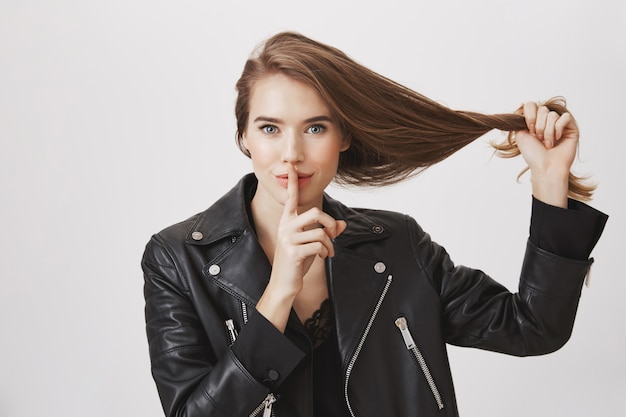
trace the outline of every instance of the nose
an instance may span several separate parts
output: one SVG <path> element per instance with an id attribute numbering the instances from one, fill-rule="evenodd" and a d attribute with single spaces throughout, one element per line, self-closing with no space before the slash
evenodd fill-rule
<path id="1" fill-rule="evenodd" d="M 281 159 L 284 162 L 295 164 L 303 161 L 304 157 L 303 146 L 302 138 L 298 134 L 294 133 L 284 134 Z"/>

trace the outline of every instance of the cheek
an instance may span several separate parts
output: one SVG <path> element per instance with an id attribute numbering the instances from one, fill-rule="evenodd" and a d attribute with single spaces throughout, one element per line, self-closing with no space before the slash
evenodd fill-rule
<path id="1" fill-rule="evenodd" d="M 341 147 L 335 144 L 324 147 L 317 153 L 319 159 L 327 161 L 334 164 L 339 160 L 339 155 L 341 151 Z"/>
<path id="2" fill-rule="evenodd" d="M 276 157 L 275 152 L 270 146 L 260 146 L 254 141 L 252 141 L 247 144 L 250 145 L 246 148 L 249 150 L 251 159 L 254 166 L 260 166 L 267 165 L 275 161 Z"/>
<path id="3" fill-rule="evenodd" d="M 326 147 L 317 149 L 311 154 L 310 161 L 312 162 L 326 172 L 326 173 L 334 175 L 338 167 L 339 158 L 340 150 L 335 146 L 330 147 Z"/>

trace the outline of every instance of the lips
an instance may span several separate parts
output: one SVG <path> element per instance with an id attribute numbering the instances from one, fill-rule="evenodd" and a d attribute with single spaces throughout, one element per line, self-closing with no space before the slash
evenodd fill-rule
<path id="1" fill-rule="evenodd" d="M 311 181 L 312 175 L 313 174 L 298 174 L 298 188 L 301 188 L 306 185 Z M 286 174 L 281 174 L 283 175 L 278 175 L 277 174 L 276 179 L 279 185 L 285 188 L 289 187 L 288 186 L 288 175 Z"/>

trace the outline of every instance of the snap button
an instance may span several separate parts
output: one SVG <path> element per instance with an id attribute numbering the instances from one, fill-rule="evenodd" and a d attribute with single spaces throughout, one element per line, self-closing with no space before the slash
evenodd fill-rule
<path id="1" fill-rule="evenodd" d="M 216 264 L 214 264 L 210 266 L 208 271 L 210 275 L 212 275 L 214 276 L 219 274 L 221 270 L 220 266 Z"/>
<path id="2" fill-rule="evenodd" d="M 374 269 L 377 273 L 381 273 L 385 272 L 386 268 L 386 265 L 382 262 L 378 262 L 374 265 Z"/>
<path id="3" fill-rule="evenodd" d="M 381 234 L 384 230 L 385 229 L 381 226 L 379 225 L 375 225 L 372 227 L 372 231 L 376 234 Z"/>
<path id="4" fill-rule="evenodd" d="M 272 381 L 277 381 L 280 377 L 280 375 L 278 371 L 274 369 L 270 369 L 268 373 L 268 378 Z"/>
<path id="5" fill-rule="evenodd" d="M 201 232 L 195 231 L 197 232 L 193 232 L 191 236 L 193 240 L 194 240 L 198 241 L 203 239 L 203 234 Z"/>

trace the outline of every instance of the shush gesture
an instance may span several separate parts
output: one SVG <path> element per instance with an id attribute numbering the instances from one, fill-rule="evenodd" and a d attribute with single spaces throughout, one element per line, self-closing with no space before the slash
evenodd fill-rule
<path id="1" fill-rule="evenodd" d="M 337 221 L 317 207 L 312 208 L 298 215 L 299 188 L 298 183 L 298 174 L 294 165 L 288 163 L 287 197 L 279 226 L 277 243 L 273 266 L 274 270 L 280 268 L 282 272 L 292 276 L 295 285 L 293 289 L 297 291 L 303 277 L 307 272 L 316 256 L 323 259 L 329 256 L 334 256 L 334 248 L 331 240 L 337 237 L 345 229 L 346 225 L 344 221 Z"/>
<path id="2" fill-rule="evenodd" d="M 579 132 L 576 122 L 570 113 L 559 114 L 547 108 L 534 102 L 527 102 L 517 111 L 526 118 L 527 130 L 515 131 L 515 138 L 523 157 L 530 168 L 533 194 L 538 199 L 546 203 L 565 208 L 567 204 L 568 176 L 577 151 Z"/>
<path id="3" fill-rule="evenodd" d="M 323 269 L 323 259 L 329 256 L 334 256 L 333 240 L 347 228 L 344 220 L 336 220 L 319 208 L 314 207 L 302 213 L 298 213 L 299 190 L 298 179 L 298 174 L 294 165 L 288 164 L 287 196 L 278 228 L 274 250 L 270 281 L 257 306 L 257 310 L 261 313 L 280 330 L 284 330 L 292 306 L 295 299 L 300 293 L 308 273 L 313 271 L 314 262 L 320 262 Z"/>

